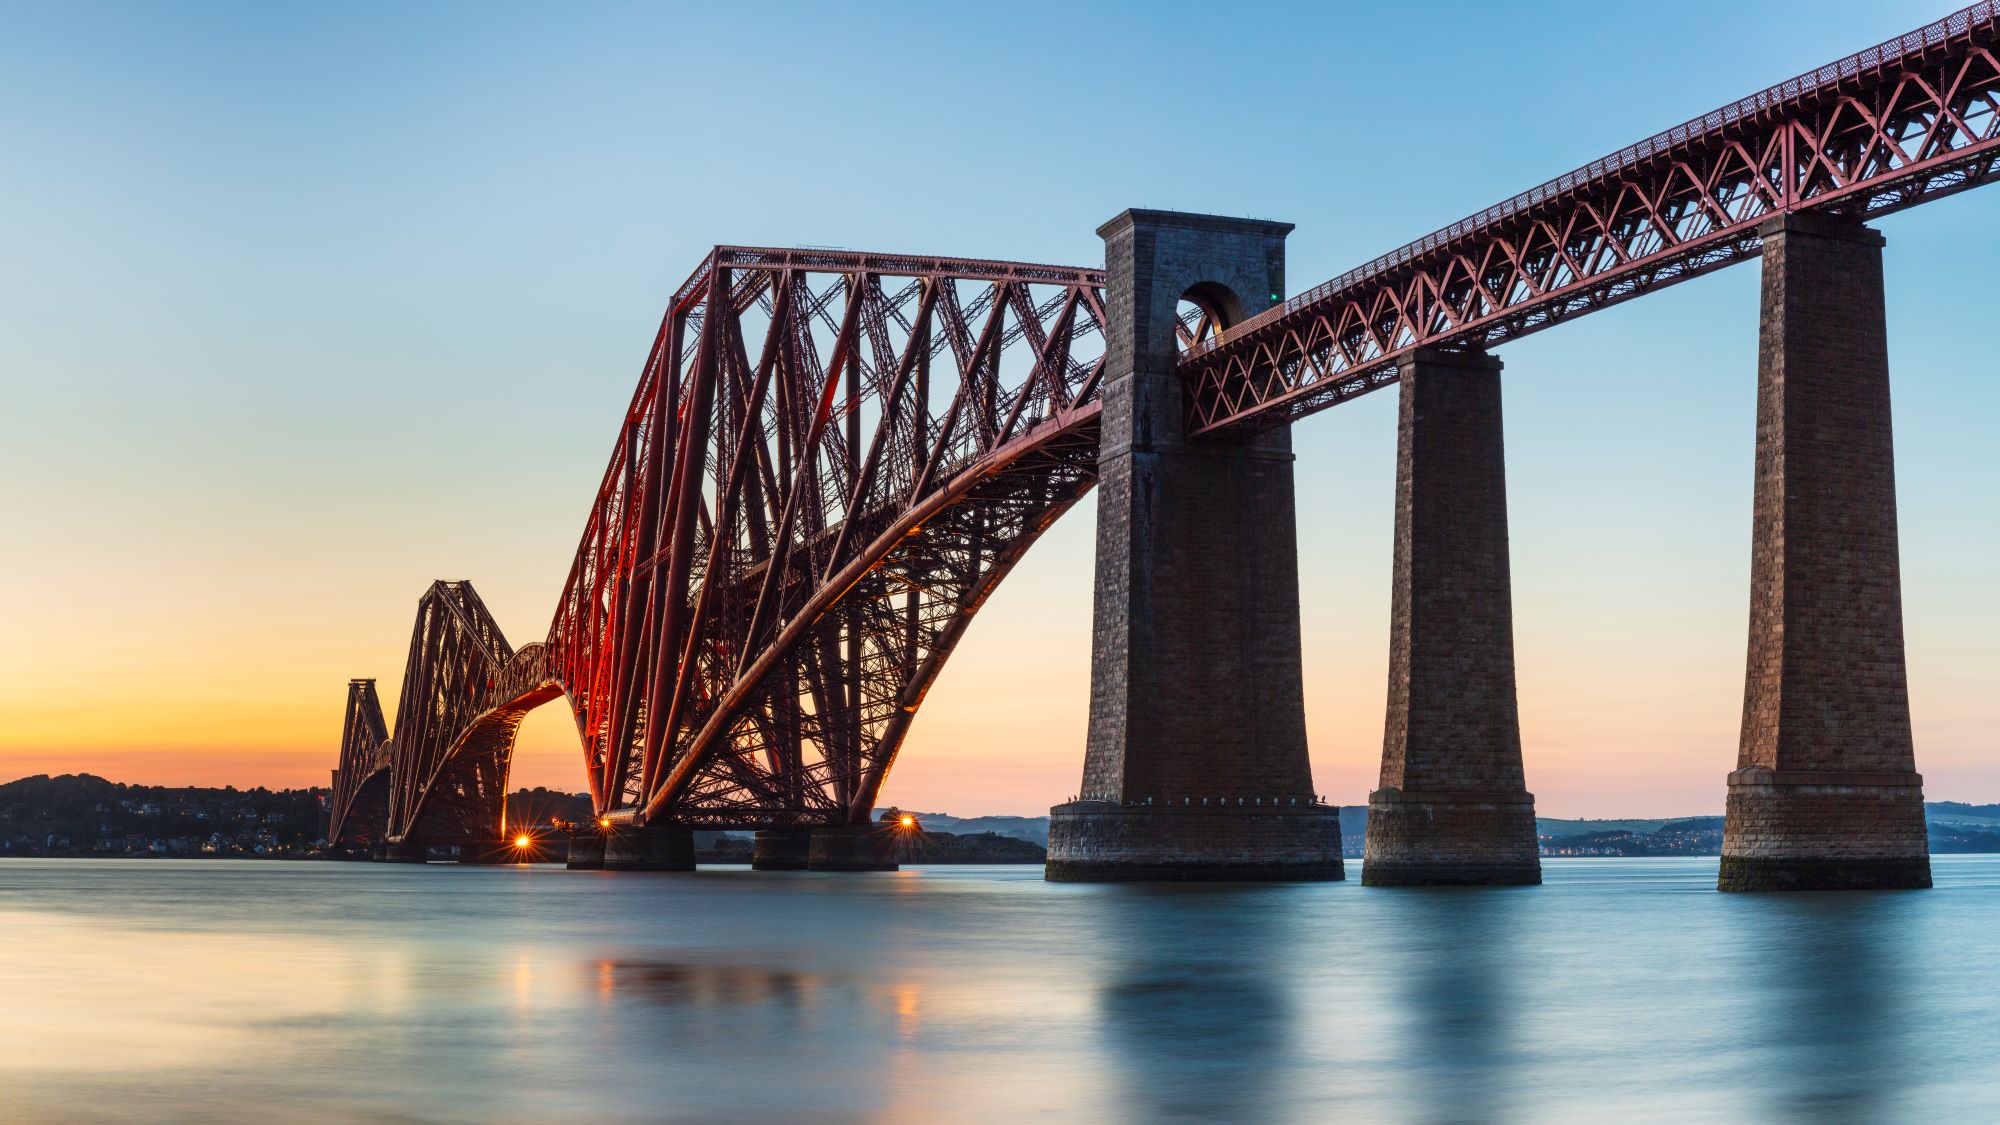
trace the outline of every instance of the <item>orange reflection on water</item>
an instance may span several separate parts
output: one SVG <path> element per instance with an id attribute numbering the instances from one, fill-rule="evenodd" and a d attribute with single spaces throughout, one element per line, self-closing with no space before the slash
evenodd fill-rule
<path id="1" fill-rule="evenodd" d="M 50 912 L 0 912 L 0 929 L 12 951 L 0 965 L 0 1087 L 24 1081 L 35 1072 L 95 1071 L 112 1058 L 124 1069 L 179 1068 L 213 1063 L 217 1058 L 254 1060 L 285 1055 L 284 1042 L 257 1032 L 261 1022 L 319 1019 L 353 1007 L 356 996 L 331 994 L 327 986 L 350 958 L 335 946 L 298 935 L 162 932 L 118 928 Z"/>

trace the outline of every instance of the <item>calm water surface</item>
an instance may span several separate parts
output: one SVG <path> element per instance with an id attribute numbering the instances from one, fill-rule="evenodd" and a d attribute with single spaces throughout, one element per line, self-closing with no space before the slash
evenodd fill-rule
<path id="1" fill-rule="evenodd" d="M 2000 857 L 1940 857 L 1932 893 L 1718 896 L 1714 860 L 1551 860 L 1543 888 L 1466 891 L 1377 890 L 1350 883 L 1278 887 L 1046 885 L 1038 868 L 920 868 L 875 875 L 778 874 L 720 867 L 686 875 L 321 863 L 14 860 L 0 863 L 0 1121 L 1158 1121 L 1551 1122 L 1555 1121 L 2000 1122 Z"/>

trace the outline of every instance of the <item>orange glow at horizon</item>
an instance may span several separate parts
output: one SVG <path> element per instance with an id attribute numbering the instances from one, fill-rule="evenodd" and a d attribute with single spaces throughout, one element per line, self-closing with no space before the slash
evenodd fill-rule
<path id="1" fill-rule="evenodd" d="M 116 781 L 154 785 L 327 786 L 335 757 L 346 681 L 371 672 L 393 721 L 413 603 L 427 583 L 410 575 L 471 573 L 483 597 L 518 644 L 539 635 L 575 545 L 552 533 L 495 535 L 493 523 L 399 531 L 431 547 L 386 559 L 367 554 L 304 515 L 279 514 L 281 540 L 238 554 L 140 525 L 160 561 L 135 575 L 116 555 L 82 555 L 58 568 L 19 569 L 23 554 L 0 555 L 0 613 L 13 643 L 0 647 L 0 781 L 38 773 L 90 772 Z M 1651 528 L 1576 528 L 1570 514 L 1587 505 L 1594 482 L 1510 464 L 1515 619 L 1522 737 L 1530 788 L 1545 816 L 1676 816 L 1720 813 L 1740 715 L 1748 535 L 1737 533 L 1728 552 L 1664 551 Z M 919 813 L 1041 815 L 1077 788 L 1087 727 L 1093 506 L 1088 500 L 1050 529 L 985 605 L 927 697 L 878 802 Z M 1314 787 L 1335 804 L 1362 804 L 1377 781 L 1384 701 L 1394 398 L 1385 394 L 1315 418 L 1323 437 L 1299 445 L 1302 626 Z M 2000 799 L 2000 760 L 1991 753 L 1990 600 L 1966 599 L 1976 580 L 1912 504 L 1903 540 L 1910 674 L 1919 763 L 1931 800 Z M 569 709 L 559 700 L 532 711 L 522 725 L 510 786 L 584 792 L 581 745 Z M 546 497 L 547 521 L 562 526 L 577 497 L 557 488 Z M 1349 489 L 1342 457 L 1363 457 L 1376 477 Z M 483 579 L 467 559 L 512 560 L 494 579 Z"/>

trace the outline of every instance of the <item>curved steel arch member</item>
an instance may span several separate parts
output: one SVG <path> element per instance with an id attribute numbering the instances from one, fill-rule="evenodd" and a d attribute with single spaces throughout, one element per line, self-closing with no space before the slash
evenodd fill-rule
<path id="1" fill-rule="evenodd" d="M 514 652 L 468 582 L 435 582 L 420 603 L 389 752 L 394 783 L 385 834 L 398 841 L 486 840 L 499 833 L 515 732 L 525 711 L 564 693 L 577 722 L 595 809 L 619 820 L 743 828 L 833 826 L 865 820 L 922 699 L 981 604 L 1043 530 L 1095 484 L 1104 316 L 1101 270 L 847 252 L 717 247 L 673 296 L 627 411 L 546 641 Z"/>
<path id="2" fill-rule="evenodd" d="M 721 827 L 799 827 L 864 821 L 917 707 L 974 613 L 1031 542 L 1095 482 L 1097 394 L 1104 324 L 1100 270 L 838 252 L 718 247 L 674 296 L 631 404 L 549 636 L 553 674 L 571 692 L 597 809 L 612 816 Z"/>

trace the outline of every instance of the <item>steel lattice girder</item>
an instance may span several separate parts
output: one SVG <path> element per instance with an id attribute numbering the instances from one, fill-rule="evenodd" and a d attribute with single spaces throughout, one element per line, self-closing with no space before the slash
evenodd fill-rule
<path id="1" fill-rule="evenodd" d="M 547 641 L 550 676 L 566 687 L 583 737 L 593 797 L 601 813 L 731 827 L 829 824 L 865 818 L 917 706 L 973 613 L 1035 537 L 1095 482 L 1097 393 L 1104 323 L 1099 270 L 826 251 L 718 247 L 674 296 L 629 409 Z"/>
<path id="2" fill-rule="evenodd" d="M 332 779 L 328 843 L 373 843 L 386 835 L 389 803 L 388 786 L 391 752 L 387 729 L 373 679 L 354 679 L 349 684 L 338 765 Z"/>
<path id="3" fill-rule="evenodd" d="M 1278 424 L 1395 382 L 1397 359 L 1421 346 L 1489 346 L 1760 254 L 1759 224 L 1777 213 L 1821 210 L 1860 218 L 1895 211 L 1987 182 L 2000 162 L 2000 19 L 1990 1 L 1705 115 L 1488 209 L 1308 291 L 1216 336 L 1188 340 L 1179 366 L 1189 389 L 1189 430 L 1203 434 Z"/>
<path id="4" fill-rule="evenodd" d="M 461 841 L 490 839 L 503 829 L 505 789 L 516 729 L 527 711 L 560 693 L 560 687 L 543 678 L 542 645 L 532 645 L 516 654 L 469 582 L 434 582 L 419 603 L 392 737 L 386 746 L 391 779 L 386 835 L 391 840 Z"/>

